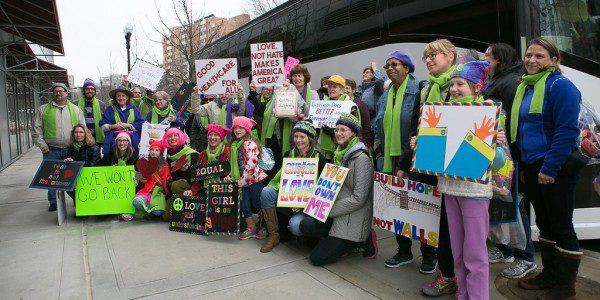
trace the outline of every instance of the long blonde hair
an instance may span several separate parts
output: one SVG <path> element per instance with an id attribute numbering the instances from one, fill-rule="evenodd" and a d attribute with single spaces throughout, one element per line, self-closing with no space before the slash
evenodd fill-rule
<path id="1" fill-rule="evenodd" d="M 70 143 L 71 145 L 76 141 L 74 136 L 74 132 L 76 128 L 81 128 L 83 129 L 85 134 L 84 145 L 89 146 L 91 146 L 95 144 L 95 140 L 91 133 L 87 127 L 81 124 L 76 124 L 73 128 L 71 132 L 70 139 Z"/>

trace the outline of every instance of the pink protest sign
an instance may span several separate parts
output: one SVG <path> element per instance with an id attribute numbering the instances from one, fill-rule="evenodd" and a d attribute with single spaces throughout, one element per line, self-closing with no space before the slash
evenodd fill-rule
<path id="1" fill-rule="evenodd" d="M 288 56 L 285 63 L 284 70 L 285 78 L 287 78 L 289 74 L 293 67 L 299 64 L 300 60 L 297 59 L 290 56 Z"/>
<path id="2" fill-rule="evenodd" d="M 308 203 L 303 212 L 308 215 L 322 222 L 325 222 L 331 210 L 348 173 L 349 169 L 344 167 L 339 166 L 327 163 L 323 170 L 311 195 Z"/>

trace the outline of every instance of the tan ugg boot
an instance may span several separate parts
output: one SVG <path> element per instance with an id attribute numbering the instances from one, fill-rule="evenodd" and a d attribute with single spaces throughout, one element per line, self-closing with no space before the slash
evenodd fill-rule
<path id="1" fill-rule="evenodd" d="M 274 247 L 278 245 L 280 240 L 277 215 L 276 208 L 267 208 L 262 210 L 262 214 L 267 226 L 267 228 L 269 235 L 266 241 L 263 245 L 260 250 L 263 254 L 271 251 Z"/>

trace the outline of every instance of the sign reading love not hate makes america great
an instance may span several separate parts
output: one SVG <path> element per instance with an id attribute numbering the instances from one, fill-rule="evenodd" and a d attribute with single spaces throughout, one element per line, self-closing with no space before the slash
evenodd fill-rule
<path id="1" fill-rule="evenodd" d="M 347 176 L 349 169 L 347 168 L 328 163 L 322 171 L 308 203 L 304 209 L 304 213 L 322 222 L 326 221 L 342 186 Z"/>
<path id="2" fill-rule="evenodd" d="M 211 94 L 236 93 L 237 91 L 238 72 L 237 67 L 237 58 L 227 58 L 225 59 L 204 59 L 195 61 L 197 82 L 198 86 L 198 92 L 201 94 Z"/>
<path id="3" fill-rule="evenodd" d="M 282 42 L 269 42 L 265 43 L 251 44 L 252 79 L 257 87 L 267 86 L 282 85 L 285 79 L 284 77 L 283 44 Z"/>
<path id="4" fill-rule="evenodd" d="M 134 209 L 132 202 L 135 192 L 135 173 L 134 166 L 110 166 L 106 167 L 87 167 L 82 169 L 75 191 L 76 193 L 76 216 L 103 215 L 129 213 L 134 213 Z"/>
<path id="5" fill-rule="evenodd" d="M 277 207 L 291 207 L 304 208 L 307 204 L 311 195 L 318 174 L 318 158 L 284 158 L 281 171 L 281 176 L 278 195 Z"/>

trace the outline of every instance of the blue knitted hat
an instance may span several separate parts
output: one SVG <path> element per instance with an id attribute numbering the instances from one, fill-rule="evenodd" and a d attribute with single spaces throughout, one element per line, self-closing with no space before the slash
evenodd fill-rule
<path id="1" fill-rule="evenodd" d="M 306 120 L 298 121 L 293 128 L 292 133 L 299 132 L 305 133 L 308 137 L 314 139 L 316 136 L 316 130 L 313 125 L 311 120 L 309 119 L 304 119 Z"/>
<path id="2" fill-rule="evenodd" d="M 336 126 L 341 124 L 346 126 L 352 130 L 357 134 L 358 134 L 361 129 L 361 125 L 360 122 L 354 115 L 346 113 L 347 114 L 342 114 L 339 118 L 336 123 Z"/>

